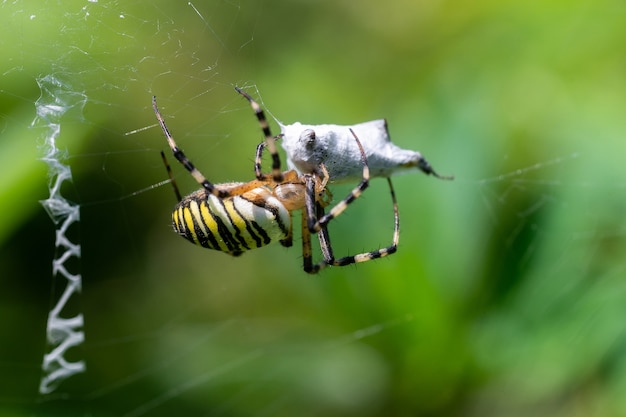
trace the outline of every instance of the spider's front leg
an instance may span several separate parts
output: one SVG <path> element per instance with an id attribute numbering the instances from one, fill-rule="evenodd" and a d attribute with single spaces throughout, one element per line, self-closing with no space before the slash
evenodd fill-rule
<path id="1" fill-rule="evenodd" d="M 276 148 L 275 141 L 276 137 L 271 134 L 269 124 L 261 107 L 250 95 L 238 87 L 234 87 L 236 91 L 248 100 L 255 114 L 265 137 L 265 143 L 270 152 L 272 160 L 272 175 L 275 181 L 278 182 L 282 181 L 282 176 L 280 158 Z"/>
<path id="2" fill-rule="evenodd" d="M 309 228 L 312 233 L 317 233 L 329 223 L 333 219 L 341 214 L 347 207 L 351 203 L 356 200 L 369 185 L 370 174 L 365 151 L 356 134 L 350 128 L 350 131 L 354 137 L 356 143 L 360 150 L 363 167 L 361 182 L 352 190 L 348 196 L 338 203 L 327 213 L 320 218 L 309 216 L 314 213 L 314 212 L 312 207 L 307 209 L 309 215 L 308 224 Z M 309 192 L 312 187 L 315 192 L 315 181 L 312 185 L 307 177 L 307 195 Z"/>
<path id="3" fill-rule="evenodd" d="M 192 163 L 178 146 L 171 134 L 157 106 L 156 96 L 153 96 L 152 103 L 154 112 L 164 134 L 167 140 L 169 146 L 174 156 L 203 188 L 209 193 L 219 198 L 225 198 L 231 196 L 226 190 L 219 189 L 204 176 Z M 179 193 L 177 193 L 177 198 L 179 197 Z"/>
<path id="4" fill-rule="evenodd" d="M 263 174 L 262 169 L 262 158 L 263 152 L 267 145 L 265 141 L 258 144 L 256 149 L 254 169 L 256 178 L 259 180 L 263 180 L 266 178 L 266 174 Z M 273 137 L 272 139 L 274 142 L 282 137 L 284 135 L 280 134 Z"/>

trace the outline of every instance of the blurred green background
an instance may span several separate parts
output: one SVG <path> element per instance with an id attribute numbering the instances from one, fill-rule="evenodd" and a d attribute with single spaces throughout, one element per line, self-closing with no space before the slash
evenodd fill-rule
<path id="1" fill-rule="evenodd" d="M 620 1 L 277 1 L 223 1 L 161 2 L 65 1 L 14 2 L 0 4 L 0 206 L 0 334 L 0 415 L 183 416 L 626 416 L 626 226 L 626 171 L 622 163 L 626 150 L 626 4 Z M 282 122 L 349 124 L 384 117 L 398 146 L 421 151 L 441 174 L 455 174 L 455 182 L 444 182 L 415 173 L 394 179 L 401 215 L 400 252 L 389 258 L 356 266 L 328 269 L 314 278 L 302 272 L 297 231 L 294 249 L 272 246 L 234 258 L 190 245 L 171 231 L 168 220 L 175 200 L 170 186 L 151 187 L 167 178 L 158 151 L 167 147 L 149 103 L 154 94 L 176 140 L 211 181 L 252 180 L 254 150 L 262 135 L 247 103 L 233 91 L 241 85 Z M 38 201 L 47 198 L 47 166 L 39 160 L 49 127 L 34 113 L 41 102 L 64 105 L 57 146 L 66 153 L 74 181 L 63 186 L 63 194 L 81 205 L 81 222 L 70 229 L 70 237 L 82 245 L 83 292 L 74 310 L 84 312 L 86 343 L 69 357 L 86 359 L 88 372 L 65 382 L 53 396 L 38 396 L 47 314 L 64 282 L 50 277 L 56 229 Z M 330 228 L 337 256 L 388 245 L 392 232 L 392 210 L 385 181 L 379 180 Z M 183 193 L 198 187 L 177 164 L 173 169 Z M 343 185 L 331 188 L 337 198 L 351 188 Z"/>

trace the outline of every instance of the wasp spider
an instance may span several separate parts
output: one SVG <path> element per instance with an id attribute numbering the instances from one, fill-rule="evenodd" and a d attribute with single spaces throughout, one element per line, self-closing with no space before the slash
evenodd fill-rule
<path id="1" fill-rule="evenodd" d="M 291 211 L 302 210 L 302 235 L 303 269 L 309 273 L 316 273 L 327 265 L 342 266 L 367 261 L 386 256 L 396 252 L 399 239 L 399 216 L 395 194 L 389 179 L 395 219 L 392 244 L 384 248 L 335 259 L 327 227 L 328 223 L 339 215 L 368 187 L 370 175 L 365 152 L 357 136 L 352 132 L 353 137 L 361 152 L 362 166 L 362 178 L 359 184 L 341 201 L 325 213 L 325 208 L 331 203 L 332 195 L 326 186 L 329 179 L 326 167 L 320 166 L 321 175 L 314 173 L 299 174 L 293 170 L 282 172 L 280 159 L 275 142 L 279 137 L 272 135 L 262 108 L 245 92 L 236 87 L 237 92 L 248 100 L 254 111 L 266 139 L 257 146 L 254 168 L 256 179 L 245 183 L 240 182 L 213 184 L 196 168 L 174 141 L 156 104 L 156 97 L 152 98 L 154 111 L 174 156 L 190 173 L 202 188 L 181 199 L 174 183 L 179 202 L 172 213 L 173 228 L 176 232 L 195 244 L 237 256 L 248 250 L 255 249 L 276 241 L 287 247 L 292 246 L 293 237 Z M 311 234 L 317 234 L 324 259 L 316 263 L 312 260 Z M 264 148 L 269 150 L 272 162 L 271 174 L 263 173 L 261 165 Z"/>

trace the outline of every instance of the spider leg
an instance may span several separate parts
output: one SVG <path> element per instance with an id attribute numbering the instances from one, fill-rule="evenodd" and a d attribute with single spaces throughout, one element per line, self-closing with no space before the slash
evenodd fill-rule
<path id="1" fill-rule="evenodd" d="M 302 210 L 302 219 L 301 223 L 302 227 L 302 243 L 303 263 L 303 267 L 304 271 L 308 273 L 313 274 L 317 273 L 321 268 L 318 263 L 314 268 L 312 258 L 311 233 L 307 225 L 307 218 L 308 218 L 306 210 Z M 325 266 L 325 264 L 321 267 Z"/>
<path id="2" fill-rule="evenodd" d="M 248 94 L 236 86 L 235 90 L 247 99 L 255 113 L 265 137 L 265 143 L 268 148 L 272 158 L 272 174 L 274 181 L 278 182 L 282 181 L 283 177 L 282 175 L 280 158 L 275 143 L 275 138 L 271 133 L 269 125 L 262 109 L 258 103 Z"/>
<path id="3" fill-rule="evenodd" d="M 288 236 L 286 238 L 279 241 L 282 246 L 285 247 L 289 247 L 293 246 L 293 238 L 292 229 L 290 229 L 289 232 Z"/>
<path id="4" fill-rule="evenodd" d="M 335 258 L 333 252 L 327 227 L 325 224 L 318 233 L 318 238 L 323 256 L 326 264 L 333 263 Z M 324 209 L 318 202 L 316 205 L 316 218 L 324 217 Z"/>
<path id="5" fill-rule="evenodd" d="M 392 242 L 389 246 L 368 252 L 365 252 L 354 255 L 344 257 L 333 261 L 331 264 L 335 266 L 342 266 L 354 263 L 358 263 L 380 258 L 396 253 L 399 242 L 399 212 L 395 193 L 390 178 L 387 179 L 390 189 L 394 210 L 394 229 Z"/>
<path id="6" fill-rule="evenodd" d="M 265 142 L 261 142 L 257 147 L 255 159 L 254 169 L 255 171 L 255 175 L 258 180 L 262 180 L 264 179 L 264 175 L 262 172 L 262 167 L 261 169 L 262 161 L 262 154 L 265 147 Z"/>
<path id="7" fill-rule="evenodd" d="M 309 216 L 306 210 L 302 210 L 302 235 L 303 257 L 303 267 L 304 271 L 310 274 L 315 274 L 328 265 L 334 265 L 334 257 L 329 235 L 326 227 L 324 226 L 318 233 L 318 237 L 320 244 L 320 246 L 324 259 L 313 265 L 312 255 L 311 234 L 308 225 L 308 218 Z M 324 210 L 321 205 L 317 204 L 316 206 L 318 214 L 323 216 Z"/>
<path id="8" fill-rule="evenodd" d="M 262 157 L 263 151 L 267 145 L 265 141 L 260 143 L 257 147 L 255 159 L 254 169 L 255 171 L 255 175 L 258 180 L 265 180 L 266 176 L 262 172 Z M 273 142 L 279 139 L 284 135 L 280 134 L 273 137 Z"/>
<path id="9" fill-rule="evenodd" d="M 177 202 L 181 202 L 182 198 L 181 194 L 174 177 L 170 166 L 163 151 L 160 152 L 160 153 L 166 169 L 168 176 L 170 179 L 170 183 L 172 184 L 177 201 Z"/>
<path id="10" fill-rule="evenodd" d="M 158 121 L 164 133 L 175 158 L 185 167 L 199 184 L 208 192 L 220 198 L 225 198 L 231 194 L 227 191 L 216 188 L 211 182 L 209 182 L 206 178 L 192 163 L 185 155 L 181 149 L 177 145 L 170 133 L 163 118 L 158 109 L 157 105 L 156 96 L 153 96 L 152 102 L 154 111 Z"/>
<path id="11" fill-rule="evenodd" d="M 343 212 L 349 204 L 356 200 L 369 185 L 369 170 L 364 149 L 354 132 L 350 129 L 360 150 L 363 164 L 363 174 L 361 182 L 351 192 L 346 198 L 337 204 L 326 214 L 321 206 L 315 202 L 315 178 L 311 175 L 305 176 L 307 194 L 305 203 L 306 221 L 307 226 L 303 226 L 303 234 L 318 233 L 321 249 L 324 256 L 324 260 L 315 265 L 305 258 L 305 271 L 314 274 L 327 265 L 342 266 L 371 260 L 387 256 L 396 252 L 399 241 L 399 212 L 394 189 L 391 180 L 387 177 L 394 209 L 394 229 L 392 242 L 389 246 L 368 252 L 365 252 L 336 259 L 334 257 L 327 228 L 328 223 Z M 308 244 L 310 250 L 310 236 Z"/>
<path id="12" fill-rule="evenodd" d="M 320 231 L 323 226 L 324 226 L 334 218 L 340 215 L 347 207 L 350 204 L 359 197 L 362 193 L 369 185 L 370 174 L 364 149 L 355 133 L 350 129 L 360 150 L 363 166 L 362 179 L 360 183 L 352 190 L 348 196 L 338 203 L 327 213 L 319 219 L 313 218 L 308 218 L 308 225 L 311 232 L 316 233 Z M 311 210 L 309 214 L 314 214 Z"/>
<path id="13" fill-rule="evenodd" d="M 328 234 L 325 225 L 318 230 L 311 229 L 310 224 L 316 222 L 318 215 L 323 215 L 324 211 L 323 207 L 316 201 L 316 178 L 314 174 L 305 174 L 304 177 L 306 190 L 305 193 L 305 206 L 302 210 L 302 239 L 303 267 L 304 271 L 310 274 L 316 274 L 334 260 Z M 313 265 L 311 239 L 311 233 L 318 233 L 320 245 L 324 258 L 325 259 Z"/>

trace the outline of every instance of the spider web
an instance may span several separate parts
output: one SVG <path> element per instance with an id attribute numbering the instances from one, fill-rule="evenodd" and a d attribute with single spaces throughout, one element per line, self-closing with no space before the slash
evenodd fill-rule
<path id="1" fill-rule="evenodd" d="M 2 188 L 0 325 L 7 342 L 0 349 L 0 410 L 11 415 L 88 415 L 92 416 L 221 415 L 620 415 L 626 413 L 625 312 L 625 205 L 624 136 L 623 11 L 621 4 L 581 2 L 546 9 L 540 4 L 477 4 L 471 8 L 400 2 L 382 7 L 377 3 L 240 2 L 219 0 L 207 2 L 42 1 L 36 7 L 17 2 L 0 4 L 2 31 L 0 156 L 6 180 Z M 401 219 L 400 251 L 389 258 L 352 267 L 329 269 L 312 278 L 303 273 L 297 231 L 293 249 L 271 246 L 234 258 L 190 245 L 172 233 L 168 219 L 175 199 L 158 153 L 167 146 L 150 107 L 153 94 L 178 144 L 212 182 L 252 179 L 254 151 L 262 136 L 248 103 L 232 90 L 241 86 L 282 122 L 351 124 L 386 117 L 393 140 L 401 147 L 421 151 L 440 174 L 455 174 L 453 183 L 415 174 L 394 178 Z M 374 179 L 369 189 L 329 228 L 338 257 L 388 245 L 393 232 L 393 211 L 384 181 Z M 174 175 L 183 193 L 198 188 L 183 167 L 173 164 Z M 336 200 L 347 194 L 352 184 L 331 187 Z"/>

